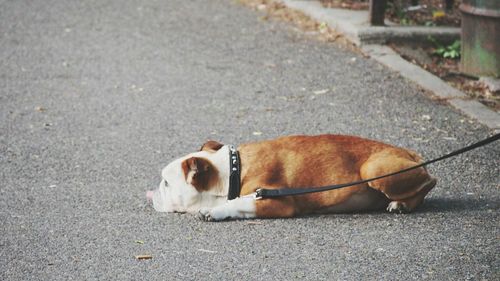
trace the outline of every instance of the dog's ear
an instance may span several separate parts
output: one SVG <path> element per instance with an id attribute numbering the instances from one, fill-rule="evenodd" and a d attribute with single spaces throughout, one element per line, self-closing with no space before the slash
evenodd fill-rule
<path id="1" fill-rule="evenodd" d="M 211 162 L 207 159 L 199 157 L 192 157 L 183 161 L 181 165 L 185 178 L 187 183 L 192 184 L 199 192 L 209 190 L 212 185 L 214 180 L 217 180 L 217 176 L 218 172 Z"/>
<path id="2" fill-rule="evenodd" d="M 193 157 L 186 159 L 183 164 L 185 163 L 186 166 L 188 171 L 199 172 L 204 172 L 208 171 L 210 164 L 207 159 L 198 157 Z"/>
<path id="3" fill-rule="evenodd" d="M 224 145 L 216 141 L 210 140 L 209 140 L 203 144 L 200 149 L 200 151 L 204 151 L 215 152 L 217 151 L 224 146 Z"/>

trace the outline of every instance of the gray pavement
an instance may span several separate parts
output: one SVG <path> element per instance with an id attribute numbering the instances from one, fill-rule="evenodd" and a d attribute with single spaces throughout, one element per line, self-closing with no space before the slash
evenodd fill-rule
<path id="1" fill-rule="evenodd" d="M 332 45 L 312 40 L 281 23 L 259 20 L 259 14 L 229 0 L 197 1 L 20 1 L 0 1 L 0 194 L 0 280 L 399 280 L 499 280 L 499 164 L 500 144 L 495 144 L 428 168 L 440 181 L 418 212 L 406 216 L 381 213 L 327 215 L 288 219 L 207 223 L 201 222 L 191 215 L 157 213 L 145 203 L 144 192 L 157 186 L 160 169 L 171 160 L 198 147 L 207 137 L 233 144 L 291 134 L 339 133 L 360 135 L 415 149 L 429 158 L 481 139 L 490 133 L 488 129 L 445 105 L 429 98 L 419 88 L 375 62 Z M 153 260 L 139 261 L 133 257 L 139 254 L 152 254 Z M 326 94 L 314 94 L 323 89 L 330 89 Z"/>
<path id="2" fill-rule="evenodd" d="M 500 130 L 500 115 L 496 112 L 474 99 L 470 99 L 467 95 L 421 67 L 408 61 L 390 47 L 383 45 L 378 45 L 393 41 L 406 42 L 427 41 L 429 37 L 439 38 L 439 40 L 452 42 L 460 37 L 460 28 L 452 27 L 395 26 L 390 22 L 386 22 L 387 26 L 370 26 L 368 19 L 368 10 L 353 10 L 323 7 L 319 1 L 283 0 L 284 4 L 288 7 L 299 11 L 319 22 L 324 22 L 360 47 L 363 53 L 398 73 L 402 76 L 432 93 L 436 98 L 445 100 L 456 109 L 491 129 Z"/>

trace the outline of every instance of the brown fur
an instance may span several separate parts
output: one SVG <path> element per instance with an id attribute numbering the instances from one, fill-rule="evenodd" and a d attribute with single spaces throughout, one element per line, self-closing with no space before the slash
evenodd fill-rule
<path id="1" fill-rule="evenodd" d="M 220 143 L 216 141 L 210 140 L 209 140 L 203 144 L 200 149 L 200 151 L 206 151 L 213 152 L 217 151 L 224 146 Z"/>
<path id="2" fill-rule="evenodd" d="M 191 157 L 191 158 L 184 160 L 181 165 L 186 180 L 190 180 L 192 185 L 200 192 L 209 190 L 211 187 L 215 186 L 219 179 L 218 172 L 217 168 L 207 159 L 199 157 Z M 191 171 L 191 177 L 189 176 Z"/>
<path id="3" fill-rule="evenodd" d="M 332 135 L 322 135 L 318 136 L 292 136 L 254 143 L 244 144 L 239 147 L 242 168 L 241 181 L 242 190 L 241 195 L 252 194 L 257 188 L 283 188 L 314 187 L 351 182 L 378 176 L 400 170 L 420 163 L 420 157 L 414 152 L 379 142 L 352 136 Z M 423 198 L 435 184 L 435 180 L 427 172 L 423 167 L 410 172 L 364 184 L 336 190 L 297 196 L 292 196 L 276 199 L 263 199 L 256 202 L 257 217 L 289 217 L 299 214 L 305 214 L 330 209 L 337 205 L 351 200 L 354 195 L 367 198 L 362 204 L 353 206 L 356 211 L 369 210 L 387 206 L 390 201 L 399 201 L 405 203 L 407 208 L 412 210 L 422 202 Z"/>

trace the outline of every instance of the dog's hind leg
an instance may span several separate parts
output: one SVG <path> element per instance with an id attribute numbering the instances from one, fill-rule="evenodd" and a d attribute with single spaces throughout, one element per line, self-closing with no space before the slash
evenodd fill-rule
<path id="1" fill-rule="evenodd" d="M 431 178 L 429 181 L 424 184 L 424 188 L 419 191 L 415 196 L 408 198 L 400 200 L 395 201 L 391 201 L 387 207 L 387 211 L 391 212 L 404 213 L 410 212 L 420 205 L 423 201 L 428 192 L 434 187 L 437 182 L 435 178 Z"/>
<path id="2" fill-rule="evenodd" d="M 378 190 L 383 193 L 386 197 L 392 201 L 386 209 L 391 212 L 410 212 L 423 202 L 425 195 L 436 185 L 436 179 L 430 176 L 424 166 L 401 174 L 373 181 L 367 184 L 372 188 Z M 360 171 L 362 179 L 368 179 L 399 171 L 420 164 L 420 157 L 414 153 L 402 149 L 394 148 L 389 148 L 376 153 L 369 157 L 361 167 Z"/>

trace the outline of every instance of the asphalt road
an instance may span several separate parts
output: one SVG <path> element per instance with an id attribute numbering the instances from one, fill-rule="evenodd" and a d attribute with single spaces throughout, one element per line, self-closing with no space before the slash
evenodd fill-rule
<path id="1" fill-rule="evenodd" d="M 291 134 L 341 133 L 364 136 L 411 148 L 430 158 L 478 140 L 490 134 L 488 129 L 441 103 L 432 100 L 414 85 L 371 60 L 329 44 L 313 40 L 282 23 L 263 21 L 260 14 L 229 0 L 109 1 L 1 1 L 0 6 L 0 220 L 0 280 L 465 280 L 496 280 L 500 278 L 499 188 L 500 144 L 496 143 L 449 161 L 438 163 L 428 168 L 440 181 L 418 212 L 407 215 L 378 213 L 327 215 L 289 219 L 204 223 L 189 215 L 156 213 L 145 201 L 144 192 L 157 186 L 161 168 L 174 158 L 197 149 L 207 138 L 233 144 Z M 151 254 L 154 259 L 139 261 L 133 257 L 140 254 Z"/>

